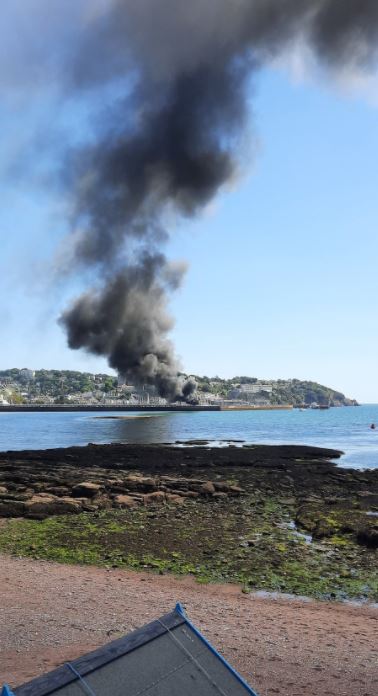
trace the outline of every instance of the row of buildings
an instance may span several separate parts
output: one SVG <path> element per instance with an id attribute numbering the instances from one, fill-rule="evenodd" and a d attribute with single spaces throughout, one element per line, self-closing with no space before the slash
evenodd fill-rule
<path id="1" fill-rule="evenodd" d="M 22 403 L 29 404 L 43 404 L 47 405 L 60 404 L 85 405 L 103 405 L 107 406 L 120 405 L 144 405 L 161 406 L 167 404 L 166 399 L 161 398 L 156 392 L 154 387 L 137 387 L 126 383 L 124 379 L 114 380 L 113 388 L 104 390 L 101 379 L 94 379 L 90 389 L 86 391 L 72 389 L 72 392 L 63 391 L 57 386 L 55 395 L 51 388 L 47 391 L 35 383 L 35 372 L 26 368 L 18 371 L 17 378 L 8 375 L 0 377 L 0 405 L 9 405 Z"/>
<path id="2" fill-rule="evenodd" d="M 163 406 L 167 403 L 166 399 L 160 397 L 155 388 L 147 385 L 140 387 L 128 384 L 126 379 L 121 376 L 117 378 L 101 375 L 87 375 L 87 381 L 75 382 L 76 372 L 70 382 L 64 373 L 57 372 L 53 377 L 48 371 L 36 372 L 27 368 L 0 374 L 0 405 L 23 403 L 34 404 L 45 404 L 100 405 L 104 406 L 123 405 L 140 405 Z M 238 383 L 232 384 L 229 390 L 215 381 L 200 383 L 195 398 L 200 405 L 269 405 L 275 383 L 256 380 L 254 382 Z"/>
<path id="3" fill-rule="evenodd" d="M 230 389 L 226 395 L 222 395 L 211 392 L 198 392 L 197 396 L 198 400 L 201 405 L 217 405 L 224 406 L 249 405 L 264 406 L 269 404 L 273 390 L 273 383 L 267 383 L 258 381 L 254 383 L 241 383 Z"/>

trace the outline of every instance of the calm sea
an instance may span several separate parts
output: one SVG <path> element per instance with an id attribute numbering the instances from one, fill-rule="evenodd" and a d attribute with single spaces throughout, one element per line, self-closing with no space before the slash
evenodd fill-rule
<path id="1" fill-rule="evenodd" d="M 364 405 L 359 407 L 337 408 L 322 411 L 318 410 L 265 411 L 141 413 L 106 413 L 96 414 L 92 412 L 52 413 L 0 413 L 0 451 L 30 449 L 43 449 L 93 443 L 171 443 L 196 439 L 205 439 L 219 444 L 232 440 L 242 440 L 248 443 L 293 443 L 322 446 L 339 449 L 345 452 L 340 465 L 362 468 L 378 467 L 378 405 Z M 371 430 L 369 426 L 373 422 L 377 424 L 377 430 Z M 103 416 L 114 416 L 110 420 Z"/>

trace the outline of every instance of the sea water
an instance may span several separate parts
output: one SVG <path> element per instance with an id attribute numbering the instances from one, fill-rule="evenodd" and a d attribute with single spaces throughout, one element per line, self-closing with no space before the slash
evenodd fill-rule
<path id="1" fill-rule="evenodd" d="M 95 443 L 164 443 L 187 442 L 191 440 L 204 440 L 220 445 L 234 440 L 248 443 L 313 445 L 342 450 L 345 454 L 339 462 L 341 466 L 364 468 L 378 467 L 378 405 L 363 405 L 358 407 L 331 408 L 327 410 L 302 410 L 183 412 L 102 412 L 0 413 L 0 451 L 31 449 L 43 449 Z M 372 422 L 377 424 L 377 430 L 369 429 Z M 233 442 L 236 446 L 242 442 Z"/>

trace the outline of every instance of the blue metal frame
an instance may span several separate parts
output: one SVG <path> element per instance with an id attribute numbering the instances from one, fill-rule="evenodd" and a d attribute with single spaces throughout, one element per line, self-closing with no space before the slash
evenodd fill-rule
<path id="1" fill-rule="evenodd" d="M 1 696 L 14 696 L 14 694 L 13 692 L 7 684 L 5 684 L 2 689 Z"/>
<path id="2" fill-rule="evenodd" d="M 144 644 L 146 639 L 139 644 L 135 644 L 135 635 L 140 633 L 142 629 L 112 643 L 110 643 L 107 647 L 109 653 L 109 646 L 113 649 L 109 655 L 107 660 L 95 661 L 94 656 L 105 656 L 104 648 L 78 659 L 74 665 L 67 663 L 50 674 L 33 681 L 40 683 L 44 679 L 44 688 L 43 693 L 50 693 L 50 690 L 46 691 L 46 682 L 59 672 L 65 672 L 67 677 L 67 667 L 79 678 L 83 678 L 80 668 L 83 661 L 86 665 L 85 674 L 92 671 L 126 653 Z M 206 646 L 215 657 L 220 660 L 227 669 L 239 682 L 250 696 L 259 696 L 249 685 L 218 652 L 192 623 L 188 618 L 182 605 L 177 603 L 173 612 L 165 617 L 171 620 L 172 628 L 166 627 L 162 621 L 152 622 L 151 626 L 159 624 L 169 630 L 173 628 L 178 625 L 182 625 L 186 624 L 193 632 Z M 6 683 L 2 689 L 0 696 L 16 696 Z M 129 650 L 119 648 L 117 651 L 114 647 L 119 645 L 123 646 L 127 644 Z M 58 684 L 59 688 L 66 685 L 70 680 L 64 680 Z M 91 656 L 92 660 L 92 668 L 88 669 L 87 661 Z M 151 640 L 159 636 L 159 634 L 149 635 L 148 639 Z M 129 646 L 130 640 L 134 635 L 134 644 Z M 57 685 L 54 681 L 54 689 L 50 689 L 56 691 Z M 183 623 L 177 623 L 177 616 Z M 23 689 L 23 687 L 18 687 L 16 692 Z M 24 688 L 28 689 L 28 685 L 24 685 Z"/>
<path id="3" fill-rule="evenodd" d="M 250 695 L 251 696 L 258 696 L 257 692 L 254 691 L 249 685 L 233 668 L 227 661 L 212 645 L 191 622 L 188 618 L 186 614 L 185 610 L 181 603 L 177 603 L 175 607 L 175 612 L 179 614 L 183 618 L 187 624 L 191 629 L 197 636 L 208 648 L 225 666 L 233 675 L 245 688 Z"/>

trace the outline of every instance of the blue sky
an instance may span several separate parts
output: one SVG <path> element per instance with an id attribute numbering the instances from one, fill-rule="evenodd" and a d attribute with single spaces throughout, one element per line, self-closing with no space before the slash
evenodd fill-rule
<path id="1" fill-rule="evenodd" d="M 264 378 L 291 377 L 317 380 L 362 401 L 378 402 L 378 374 L 377 269 L 378 255 L 376 174 L 378 145 L 378 108 L 363 92 L 345 93 L 341 89 L 306 79 L 296 82 L 282 68 L 270 69 L 259 74 L 251 92 L 250 153 L 243 158 L 243 171 L 237 184 L 221 194 L 199 219 L 177 226 L 167 250 L 170 257 L 188 260 L 189 268 L 183 288 L 172 298 L 171 310 L 177 321 L 172 337 L 186 372 L 229 377 L 240 373 Z M 29 184 L 40 168 L 40 162 L 29 164 L 21 178 L 16 173 L 2 185 L 0 275 L 0 367 L 22 366 L 105 371 L 106 362 L 66 348 L 65 336 L 55 320 L 75 288 L 70 284 L 52 284 L 51 258 L 64 229 L 64 214 L 56 192 L 47 185 L 41 190 Z M 39 116 L 12 103 L 0 111 L 3 132 L 7 136 L 9 157 Z"/>

